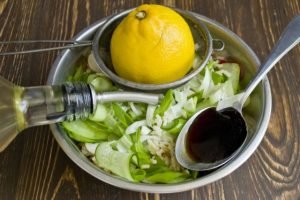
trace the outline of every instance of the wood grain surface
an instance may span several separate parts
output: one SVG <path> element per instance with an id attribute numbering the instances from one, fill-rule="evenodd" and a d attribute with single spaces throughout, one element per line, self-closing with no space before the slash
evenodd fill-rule
<path id="1" fill-rule="evenodd" d="M 68 158 L 58 145 L 47 126 L 33 128 L 23 131 L 17 138 L 0 156 L 0 199 L 89 199 L 160 200 L 207 199 L 300 199 L 300 46 L 289 53 L 268 75 L 271 84 L 273 97 L 272 115 L 266 135 L 259 147 L 246 163 L 230 175 L 221 180 L 203 187 L 186 192 L 170 194 L 153 194 L 132 192 L 111 186 L 96 179 L 82 170 Z M 300 0 L 167 0 L 163 1 L 115 0 L 0 0 L 0 41 L 32 39 L 70 39 L 83 28 L 101 18 L 144 3 L 154 3 L 172 6 L 189 10 L 202 14 L 219 22 L 233 31 L 249 44 L 261 59 L 267 56 L 283 29 L 292 18 L 300 13 Z M 29 86 L 45 84 L 52 63 L 59 52 L 49 52 L 38 54 L 0 57 L 0 75 L 19 85 Z M 14 49 L 0 46 L 0 51 Z"/>

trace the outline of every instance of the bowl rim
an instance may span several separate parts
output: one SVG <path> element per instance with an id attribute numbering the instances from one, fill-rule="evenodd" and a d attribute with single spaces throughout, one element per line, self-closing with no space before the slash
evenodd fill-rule
<path id="1" fill-rule="evenodd" d="M 110 16 L 94 35 L 92 50 L 95 59 L 99 69 L 110 78 L 119 85 L 130 89 L 148 91 L 161 91 L 180 86 L 188 81 L 198 74 L 205 66 L 209 60 L 213 50 L 212 38 L 208 29 L 205 24 L 191 13 L 181 9 L 176 8 L 172 8 L 179 14 L 189 18 L 189 20 L 197 22 L 197 23 L 201 29 L 207 48 L 205 51 L 205 54 L 201 63 L 195 68 L 187 74 L 181 78 L 175 81 L 167 83 L 159 84 L 150 84 L 140 83 L 128 80 L 125 79 L 119 76 L 110 69 L 101 58 L 98 52 L 99 48 L 99 42 L 106 28 L 114 22 L 119 19 L 127 16 L 131 11 L 136 8 L 132 8 Z"/>
<path id="2" fill-rule="evenodd" d="M 267 129 L 271 114 L 272 102 L 272 98 L 270 86 L 267 76 L 262 82 L 262 90 L 264 95 L 263 102 L 263 113 L 256 134 L 238 156 L 229 163 L 221 168 L 203 177 L 187 182 L 172 184 L 156 184 L 134 183 L 98 170 L 100 169 L 90 162 L 86 162 L 87 158 L 82 155 L 77 153 L 75 149 L 77 147 L 73 142 L 73 146 L 65 139 L 61 133 L 62 131 L 56 123 L 49 126 L 57 142 L 70 159 L 78 165 L 82 169 L 96 178 L 104 182 L 117 187 L 133 191 L 155 193 L 173 193 L 186 191 L 203 186 L 221 179 L 234 171 L 239 167 L 252 155 L 259 145 L 263 138 Z M 230 36 L 236 39 L 242 47 L 246 49 L 248 53 L 256 64 L 256 66 L 260 66 L 260 61 L 253 51 L 243 40 L 230 30 L 218 22 L 209 18 L 193 12 L 187 11 L 205 23 L 214 25 L 220 28 Z M 51 69 L 48 77 L 47 84 L 54 84 L 55 79 L 54 79 L 65 58 L 72 51 L 68 49 L 61 52 L 54 62 Z M 95 22 L 78 33 L 74 38 L 76 40 L 80 40 L 84 39 L 85 35 L 89 33 L 95 32 L 97 28 L 103 24 L 108 18 L 107 17 Z"/>

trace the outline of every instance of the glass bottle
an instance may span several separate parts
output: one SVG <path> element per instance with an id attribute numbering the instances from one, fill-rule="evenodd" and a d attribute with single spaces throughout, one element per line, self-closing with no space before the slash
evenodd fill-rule
<path id="1" fill-rule="evenodd" d="M 142 102 L 150 104 L 154 104 L 158 103 L 160 96 L 159 94 L 148 94 L 137 92 L 132 92 L 118 91 L 112 92 L 96 93 L 91 85 L 84 83 L 65 83 L 61 85 L 28 87 L 21 87 L 13 84 L 0 76 L 0 152 L 4 150 L 11 141 L 16 137 L 18 133 L 25 129 L 30 127 L 55 123 L 65 121 L 71 121 L 81 119 L 85 119 L 96 110 L 97 103 L 103 103 L 115 101 L 121 102 L 125 101 Z"/>
<path id="2" fill-rule="evenodd" d="M 66 120 L 70 121 L 74 120 L 87 118 L 93 111 L 94 107 L 92 89 L 88 84 L 80 83 L 66 83 L 60 86 L 48 86 L 26 87 L 22 87 L 14 85 L 0 76 L 0 152 L 15 138 L 17 134 L 26 128 L 36 126 L 60 122 Z"/>

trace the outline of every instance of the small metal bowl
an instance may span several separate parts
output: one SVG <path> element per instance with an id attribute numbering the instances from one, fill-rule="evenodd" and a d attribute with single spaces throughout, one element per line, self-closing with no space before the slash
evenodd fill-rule
<path id="1" fill-rule="evenodd" d="M 93 54 L 95 58 L 97 64 L 100 70 L 109 77 L 112 81 L 116 83 L 121 87 L 128 90 L 138 90 L 146 92 L 160 92 L 168 89 L 177 87 L 187 82 L 196 75 L 204 68 L 208 61 L 211 55 L 212 51 L 212 39 L 210 34 L 206 26 L 199 19 L 195 17 L 190 13 L 180 9 L 173 8 L 176 12 L 182 16 L 190 27 L 195 43 L 198 44 L 197 54 L 199 54 L 201 62 L 196 66 L 191 69 L 185 76 L 175 81 L 169 83 L 161 84 L 147 84 L 130 81 L 123 78 L 119 76 L 114 70 L 111 59 L 110 52 L 110 45 L 112 34 L 116 27 L 133 9 L 127 10 L 113 16 L 108 19 L 103 26 L 102 25 L 94 36 L 93 43 Z"/>
<path id="2" fill-rule="evenodd" d="M 264 79 L 251 96 L 251 103 L 244 112 L 249 128 L 249 132 L 250 136 L 243 150 L 232 160 L 220 168 L 206 173 L 202 173 L 197 179 L 175 184 L 156 184 L 136 183 L 128 181 L 120 177 L 111 174 L 101 169 L 94 164 L 86 157 L 82 153 L 76 144 L 58 124 L 51 125 L 50 127 L 55 138 L 63 150 L 68 156 L 73 161 L 81 168 L 88 173 L 98 179 L 111 185 L 125 189 L 142 192 L 161 193 L 171 193 L 189 190 L 206 185 L 227 176 L 239 167 L 252 155 L 259 145 L 264 136 L 270 119 L 272 103 L 272 99 L 271 92 L 268 80 Z M 213 38 L 220 38 L 225 44 L 225 50 L 218 52 L 214 52 L 215 56 L 228 57 L 239 63 L 243 69 L 242 86 L 245 86 L 252 77 L 260 63 L 257 57 L 247 44 L 231 31 L 217 22 L 195 13 L 189 13 L 199 20 L 205 23 Z M 92 50 L 89 48 L 80 48 L 76 49 L 71 49 L 63 51 L 57 58 L 53 65 L 48 78 L 48 84 L 60 84 L 66 81 L 69 74 L 73 74 L 78 62 Z M 102 27 L 108 18 L 105 18 L 88 27 L 79 33 L 74 39 L 80 41 L 91 40 L 96 32 Z"/>

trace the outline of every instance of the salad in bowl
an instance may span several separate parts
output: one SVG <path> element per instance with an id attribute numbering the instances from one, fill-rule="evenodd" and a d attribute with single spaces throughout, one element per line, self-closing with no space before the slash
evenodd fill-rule
<path id="1" fill-rule="evenodd" d="M 244 110 L 250 136 L 244 148 L 239 155 L 222 167 L 208 172 L 198 172 L 183 168 L 177 161 L 175 155 L 175 145 L 178 134 L 185 123 L 194 113 L 201 109 L 215 105 L 221 100 L 238 94 L 247 84 L 259 63 L 257 57 L 247 45 L 233 33 L 218 23 L 195 13 L 190 13 L 206 24 L 212 36 L 223 41 L 226 48 L 222 51 L 214 52 L 200 73 L 181 86 L 167 90 L 161 93 L 160 103 L 154 105 L 132 102 L 117 102 L 98 104 L 95 113 L 86 120 L 81 120 L 51 125 L 51 129 L 57 141 L 68 156 L 84 170 L 98 179 L 118 187 L 135 191 L 169 193 L 187 190 L 202 186 L 219 179 L 231 173 L 246 161 L 256 149 L 265 133 L 270 116 L 271 104 L 271 95 L 268 81 L 264 80 L 260 86 L 254 91 Z M 90 84 L 96 92 L 117 91 L 125 90 L 114 82 L 98 68 L 90 48 L 63 51 L 57 59 L 53 66 L 48 79 L 48 84 L 59 84 L 67 81 L 76 82 L 80 81 Z M 97 30 L 105 24 L 106 19 L 102 19 L 84 30 L 74 38 L 79 41 L 90 40 Z M 191 66 L 197 65 L 202 59 L 196 55 Z M 194 52 L 197 52 L 197 42 L 194 46 Z"/>

